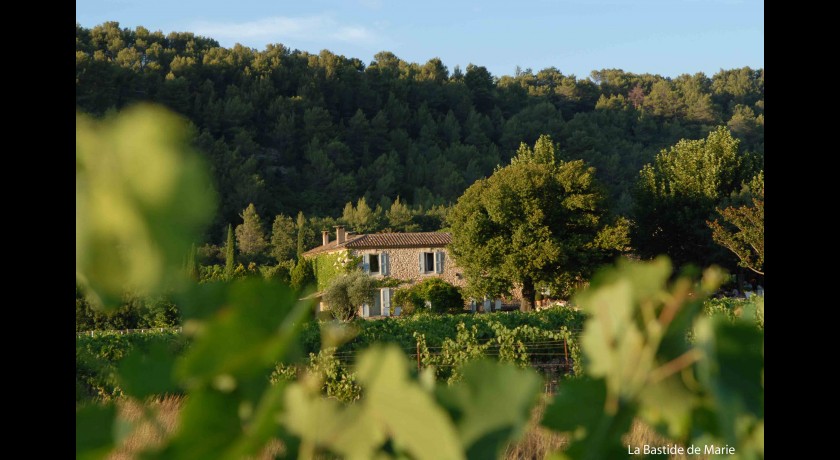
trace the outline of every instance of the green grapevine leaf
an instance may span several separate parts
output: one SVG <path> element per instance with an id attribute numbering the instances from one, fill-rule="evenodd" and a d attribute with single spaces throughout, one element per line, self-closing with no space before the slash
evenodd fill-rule
<path id="1" fill-rule="evenodd" d="M 111 307 L 118 306 L 120 295 L 128 288 L 141 293 L 150 293 L 185 277 L 182 268 L 183 258 L 212 216 L 216 200 L 206 169 L 199 155 L 189 148 L 186 124 L 182 118 L 164 109 L 146 105 L 140 105 L 123 111 L 113 118 L 98 122 L 84 115 L 76 115 L 76 280 L 87 286 L 87 291 L 95 303 Z"/>
<path id="2" fill-rule="evenodd" d="M 158 394 L 164 394 L 174 392 L 177 388 L 172 379 L 172 372 L 175 360 L 175 356 L 169 347 L 159 342 L 153 342 L 148 351 L 137 348 L 133 349 L 119 364 L 118 373 L 123 391 L 127 394 L 139 399 Z"/>
<path id="3" fill-rule="evenodd" d="M 111 404 L 104 405 L 98 404 L 89 404 L 76 411 L 76 459 L 92 460 L 104 458 L 113 446 L 113 427 L 117 409 Z"/>
<path id="4" fill-rule="evenodd" d="M 542 379 L 532 369 L 521 369 L 511 365 L 499 364 L 484 359 L 468 363 L 462 370 L 463 378 L 457 385 L 439 388 L 437 394 L 438 401 L 448 410 L 455 421 L 462 444 L 469 459 L 495 458 L 500 455 L 508 443 L 521 435 L 528 421 L 542 386 Z"/>
<path id="5" fill-rule="evenodd" d="M 384 425 L 391 434 L 396 444 L 403 447 L 414 459 L 460 459 L 464 457 L 455 428 L 443 409 L 436 405 L 432 397 L 420 387 L 418 383 L 409 380 L 408 363 L 403 353 L 394 346 L 376 346 L 358 355 L 357 378 L 365 390 L 364 404 L 371 417 Z"/>

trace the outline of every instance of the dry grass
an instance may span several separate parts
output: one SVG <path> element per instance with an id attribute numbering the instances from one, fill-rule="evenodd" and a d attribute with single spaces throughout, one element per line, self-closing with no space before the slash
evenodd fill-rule
<path id="1" fill-rule="evenodd" d="M 185 398 L 178 396 L 167 396 L 149 401 L 144 405 L 130 400 L 123 400 L 118 405 L 119 417 L 134 424 L 134 428 L 130 435 L 108 456 L 108 460 L 128 460 L 136 458 L 140 452 L 160 446 L 163 440 L 174 433 L 178 424 L 178 411 Z M 534 410 L 526 432 L 520 441 L 509 446 L 504 455 L 505 460 L 519 460 L 544 459 L 549 453 L 564 449 L 568 441 L 565 435 L 554 433 L 538 425 L 546 404 L 540 403 Z M 652 446 L 662 446 L 670 442 L 637 419 L 623 439 L 624 444 L 633 447 L 641 447 L 646 444 Z M 257 459 L 270 459 L 282 452 L 284 446 L 276 440 L 269 443 Z M 154 417 L 154 423 L 144 417 L 144 410 Z M 672 460 L 687 460 L 688 456 L 671 456 Z M 692 459 L 703 459 L 703 456 L 691 456 Z"/>
<path id="2" fill-rule="evenodd" d="M 505 460 L 543 459 L 550 453 L 565 448 L 568 441 L 566 436 L 553 432 L 542 427 L 539 424 L 543 414 L 545 406 L 545 400 L 535 407 L 528 425 L 527 430 L 520 441 L 509 446 L 505 453 Z"/>
<path id="3" fill-rule="evenodd" d="M 177 427 L 178 414 L 183 398 L 179 396 L 165 396 L 158 399 L 151 400 L 144 405 L 132 400 L 121 400 L 118 404 L 118 417 L 133 424 L 134 428 L 130 435 L 126 437 L 123 443 L 115 449 L 108 458 L 108 460 L 127 460 L 135 458 L 141 451 L 159 446 L 165 438 L 172 434 Z M 153 414 L 155 422 L 147 421 L 144 416 L 145 411 Z"/>
<path id="4" fill-rule="evenodd" d="M 549 453 L 565 449 L 569 440 L 565 435 L 556 433 L 539 426 L 545 406 L 545 401 L 535 407 L 526 432 L 519 441 L 510 445 L 505 452 L 504 460 L 543 460 Z M 662 436 L 638 419 L 632 425 L 630 431 L 622 437 L 622 444 L 641 448 L 645 445 L 652 446 L 663 446 L 673 442 Z M 671 455 L 670 460 L 688 460 L 689 456 L 685 455 Z M 691 460 L 706 460 L 705 456 L 691 455 Z M 639 454 L 639 458 L 646 457 Z"/>
<path id="5" fill-rule="evenodd" d="M 165 396 L 148 401 L 144 405 L 132 400 L 123 400 L 118 403 L 118 416 L 124 420 L 134 424 L 133 432 L 106 458 L 110 460 L 131 460 L 137 458 L 142 451 L 160 446 L 162 441 L 174 433 L 178 424 L 178 412 L 185 397 L 179 396 Z M 272 459 L 283 450 L 283 445 L 277 440 L 271 440 L 262 451 L 254 460 Z M 154 422 L 144 418 L 144 411 L 148 412 L 153 418 Z"/>

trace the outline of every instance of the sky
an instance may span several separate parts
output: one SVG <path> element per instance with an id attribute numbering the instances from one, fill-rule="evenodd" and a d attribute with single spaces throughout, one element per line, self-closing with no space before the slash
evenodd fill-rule
<path id="1" fill-rule="evenodd" d="M 632 0 L 474 1 L 334 0 L 282 1 L 254 0 L 220 1 L 168 0 L 76 0 L 76 22 L 89 28 L 107 21 L 118 21 L 123 28 L 145 27 L 150 30 L 189 32 L 215 39 L 226 48 L 238 43 L 261 51 L 271 42 L 315 54 L 324 49 L 369 64 L 377 52 L 389 51 L 405 61 L 423 63 L 438 56 L 451 72 L 457 64 L 464 70 L 469 63 L 486 67 L 494 76 L 513 75 L 517 66 L 535 71 L 554 66 L 564 74 L 587 78 L 592 70 L 614 69 L 674 77 L 703 71 L 708 77 L 722 69 L 742 67 L 762 68 L 764 64 L 764 1 L 752 0 Z"/>

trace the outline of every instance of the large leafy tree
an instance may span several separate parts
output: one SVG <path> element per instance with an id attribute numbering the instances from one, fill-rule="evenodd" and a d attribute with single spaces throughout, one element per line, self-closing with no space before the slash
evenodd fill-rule
<path id="1" fill-rule="evenodd" d="M 671 148 L 662 150 L 652 163 L 642 168 L 635 193 L 636 230 L 634 236 L 634 244 L 641 256 L 647 258 L 666 253 L 674 260 L 676 266 L 691 263 L 704 266 L 716 263 L 733 266 L 732 257 L 713 242 L 711 229 L 706 225 L 706 220 L 712 218 L 718 205 L 731 194 L 738 191 L 744 179 L 752 176 L 752 163 L 744 158 L 739 149 L 740 141 L 732 136 L 726 127 L 718 127 L 704 139 L 694 140 L 683 139 Z"/>
<path id="2" fill-rule="evenodd" d="M 750 181 L 749 190 L 751 205 L 729 206 L 723 209 L 718 208 L 717 211 L 720 215 L 720 219 L 707 222 L 712 231 L 713 240 L 733 253 L 738 257 L 740 266 L 747 268 L 760 275 L 764 275 L 764 175 L 762 171 Z"/>
<path id="3" fill-rule="evenodd" d="M 596 267 L 616 256 L 628 243 L 627 227 L 623 222 L 613 226 L 607 225 L 602 204 L 602 192 L 594 180 L 594 170 L 582 161 L 558 161 L 550 138 L 542 135 L 532 150 L 524 145 L 510 165 L 497 169 L 490 177 L 477 181 L 461 196 L 449 215 L 453 238 L 451 249 L 457 263 L 462 268 L 469 283 L 468 294 L 477 297 L 508 292 L 515 285 L 522 285 L 522 310 L 531 310 L 534 300 L 536 283 L 553 285 L 565 291 L 588 278 Z"/>

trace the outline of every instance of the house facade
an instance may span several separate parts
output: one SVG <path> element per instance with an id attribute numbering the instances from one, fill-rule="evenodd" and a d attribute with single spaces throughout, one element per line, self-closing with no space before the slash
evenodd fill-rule
<path id="1" fill-rule="evenodd" d="M 376 234 L 353 234 L 345 231 L 344 227 L 338 226 L 336 230 L 336 240 L 330 241 L 330 232 L 324 231 L 322 235 L 322 245 L 305 252 L 303 256 L 315 260 L 316 265 L 329 259 L 320 256 L 345 253 L 351 258 L 360 260 L 359 267 L 371 276 L 380 279 L 392 278 L 404 282 L 404 287 L 435 276 L 453 285 L 463 287 L 465 282 L 462 272 L 455 264 L 449 254 L 447 246 L 451 241 L 451 234 L 443 232 L 384 233 Z M 372 305 L 365 305 L 361 307 L 360 315 L 365 317 L 372 316 L 389 316 L 391 303 L 395 287 L 386 287 L 380 289 Z M 318 279 L 319 288 L 326 284 L 326 280 Z M 322 303 L 319 308 L 323 310 L 326 306 Z M 323 272 L 316 267 L 316 274 Z"/>

